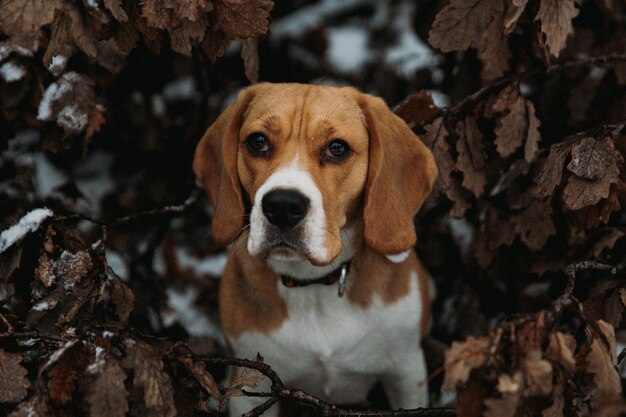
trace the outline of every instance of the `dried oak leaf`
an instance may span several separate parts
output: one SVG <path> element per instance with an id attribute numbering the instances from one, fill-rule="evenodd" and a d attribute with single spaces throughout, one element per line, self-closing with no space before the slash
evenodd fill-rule
<path id="1" fill-rule="evenodd" d="M 122 322 L 126 322 L 132 313 L 134 306 L 134 294 L 131 289 L 118 278 L 114 278 L 112 282 L 112 287 L 111 298 L 115 305 L 117 315 Z"/>
<path id="2" fill-rule="evenodd" d="M 196 21 L 200 19 L 207 13 L 212 11 L 214 7 L 212 2 L 208 0 L 189 0 L 184 2 L 176 1 L 177 13 L 178 15 L 191 21 Z"/>
<path id="3" fill-rule="evenodd" d="M 8 417 L 48 417 L 51 415 L 47 404 L 46 399 L 42 394 L 36 394 L 27 400 L 29 401 L 22 402 L 19 406 L 18 409 L 11 413 Z"/>
<path id="4" fill-rule="evenodd" d="M 561 183 L 563 172 L 564 163 L 570 154 L 571 146 L 572 146 L 571 142 L 564 142 L 552 145 L 547 159 L 535 179 L 535 183 L 537 184 L 537 192 L 539 196 L 546 197 L 551 196 L 557 186 Z"/>
<path id="5" fill-rule="evenodd" d="M 32 32 L 30 33 L 24 33 L 13 36 L 1 42 L 0 43 L 0 62 L 5 60 L 12 54 L 24 57 L 32 58 L 41 46 L 42 40 L 39 32 Z"/>
<path id="6" fill-rule="evenodd" d="M 450 211 L 450 215 L 454 217 L 462 217 L 471 206 L 467 196 L 468 192 L 464 190 L 452 176 L 452 172 L 456 170 L 456 164 L 450 152 L 450 148 L 447 142 L 448 132 L 444 123 L 443 117 L 439 117 L 432 122 L 424 127 L 426 132 L 422 137 L 425 144 L 430 147 L 432 151 L 439 170 L 439 174 L 435 184 L 435 188 L 445 193 L 448 198 L 453 202 L 453 206 Z"/>
<path id="7" fill-rule="evenodd" d="M 458 157 L 456 166 L 459 171 L 463 173 L 463 178 L 462 185 L 473 193 L 476 198 L 480 197 L 483 193 L 487 182 L 484 170 L 485 164 L 485 158 L 482 152 L 481 145 L 482 136 L 475 118 L 471 117 L 467 117 L 457 124 L 456 131 L 459 137 L 456 146 Z"/>
<path id="8" fill-rule="evenodd" d="M 244 71 L 246 76 L 249 81 L 253 84 L 257 83 L 258 79 L 259 64 L 258 43 L 257 38 L 251 38 L 242 41 L 241 57 L 242 57 L 244 64 Z"/>
<path id="9" fill-rule="evenodd" d="M 539 10 L 534 20 L 541 20 L 541 31 L 545 34 L 547 47 L 555 57 L 558 57 L 560 52 L 566 45 L 567 38 L 573 31 L 572 19 L 577 16 L 579 11 L 575 7 L 575 0 L 541 0 Z"/>
<path id="10" fill-rule="evenodd" d="M 121 417 L 125 416 L 129 409 L 127 400 L 128 392 L 123 384 L 126 377 L 126 373 L 115 360 L 109 360 L 103 367 L 96 378 L 91 384 L 86 394 L 85 398 L 89 406 L 89 415 L 92 417 Z"/>
<path id="11" fill-rule="evenodd" d="M 611 185 L 619 181 L 619 165 L 624 161 L 621 155 L 616 151 L 612 141 L 609 137 L 602 140 L 587 137 L 581 139 L 577 144 L 582 144 L 576 157 L 573 157 L 567 168 L 575 174 L 570 176 L 563 192 L 563 200 L 567 209 L 576 210 L 598 203 L 601 199 L 609 197 Z M 603 175 L 594 179 L 590 179 L 576 175 L 576 171 L 588 176 Z M 574 149 L 576 145 L 572 145 L 572 156 L 574 156 Z M 599 167 L 606 167 L 601 173 Z"/>
<path id="12" fill-rule="evenodd" d="M 610 185 L 609 193 L 608 197 L 600 200 L 597 204 L 588 206 L 576 211 L 575 212 L 576 217 L 580 220 L 584 228 L 589 229 L 608 223 L 610 216 L 613 211 L 619 211 L 621 207 L 618 194 L 626 188 L 626 186 L 620 179 L 618 181 Z"/>
<path id="13" fill-rule="evenodd" d="M 505 34 L 508 35 L 513 32 L 518 21 L 527 4 L 528 0 L 513 0 L 507 4 L 507 9 L 506 16 L 504 20 L 504 24 Z"/>
<path id="14" fill-rule="evenodd" d="M 76 284 L 82 280 L 90 271 L 93 267 L 91 256 L 88 251 L 82 250 L 75 253 L 64 251 L 54 265 L 54 273 L 59 279 L 60 284 L 62 284 L 63 288 L 66 292 L 71 292 Z"/>
<path id="15" fill-rule="evenodd" d="M 197 381 L 218 403 L 222 403 L 223 399 L 219 386 L 211 374 L 207 371 L 204 363 L 199 361 L 195 362 L 189 358 L 179 358 L 179 361 L 187 368 Z"/>
<path id="16" fill-rule="evenodd" d="M 431 126 L 436 123 L 438 127 L 437 130 L 441 127 L 442 118 L 435 119 L 440 115 L 441 111 L 435 104 L 430 93 L 425 90 L 421 90 L 412 94 L 399 105 L 395 112 L 399 116 L 412 128 L 432 121 Z M 437 138 L 431 134 L 432 141 L 423 140 L 427 145 L 432 147 L 433 140 Z"/>
<path id="17" fill-rule="evenodd" d="M 230 386 L 224 394 L 218 408 L 221 410 L 228 399 L 232 397 L 240 397 L 245 396 L 241 388 L 245 387 L 256 388 L 259 382 L 263 381 L 266 377 L 259 370 L 248 368 L 244 368 L 233 380 Z"/>
<path id="18" fill-rule="evenodd" d="M 475 338 L 471 336 L 461 342 L 455 341 L 445 353 L 445 366 L 446 371 L 442 388 L 442 390 L 449 391 L 453 391 L 458 383 L 465 383 L 468 379 L 471 371 L 484 365 L 489 350 L 491 346 L 491 341 L 488 337 Z"/>
<path id="19" fill-rule="evenodd" d="M 521 396 L 523 389 L 523 377 L 521 372 L 517 372 L 512 376 L 505 374 L 500 375 L 498 379 L 497 389 L 501 396 L 500 398 L 487 398 L 484 402 L 486 409 L 484 415 L 486 417 L 513 417 L 515 414 L 520 403 Z"/>
<path id="20" fill-rule="evenodd" d="M 123 365 L 128 369 L 134 371 L 133 386 L 138 387 L 143 389 L 143 394 L 144 403 L 149 415 L 159 417 L 174 417 L 176 414 L 176 409 L 174 404 L 173 391 L 169 377 L 163 370 L 163 361 L 157 356 L 157 352 L 148 344 L 129 339 L 126 339 L 125 344 L 128 350 L 127 354 L 126 361 Z"/>
<path id="21" fill-rule="evenodd" d="M 245 39 L 263 35 L 269 30 L 269 13 L 273 7 L 273 1 L 263 0 L 250 0 L 246 1 L 238 0 L 216 0 L 215 5 L 215 23 L 227 36 Z"/>
<path id="22" fill-rule="evenodd" d="M 543 358 L 542 351 L 539 349 L 531 349 L 526 355 L 523 362 L 524 375 L 525 379 L 525 387 L 524 396 L 545 395 L 549 395 L 553 388 L 552 382 L 553 378 L 553 369 L 551 363 Z"/>
<path id="23" fill-rule="evenodd" d="M 35 270 L 35 276 L 44 286 L 44 287 L 48 288 L 55 282 L 56 278 L 53 271 L 53 264 L 45 252 L 39 259 L 37 268 Z"/>
<path id="24" fill-rule="evenodd" d="M 220 57 L 224 55 L 225 49 L 229 46 L 233 39 L 233 38 L 218 28 L 213 27 L 208 29 L 200 45 L 205 55 L 209 58 L 211 62 L 215 62 Z"/>
<path id="25" fill-rule="evenodd" d="M 550 333 L 548 347 L 545 353 L 545 357 L 554 363 L 558 364 L 573 373 L 576 369 L 576 361 L 574 357 L 574 353 L 576 345 L 574 338 L 570 335 L 557 331 Z"/>
<path id="26" fill-rule="evenodd" d="M 19 35 L 28 32 L 36 32 L 44 25 L 48 24 L 53 21 L 55 8 L 61 8 L 61 0 L 4 0 L 0 2 L 0 26 L 5 34 L 9 36 Z"/>
<path id="27" fill-rule="evenodd" d="M 103 0 L 104 6 L 118 22 L 127 22 L 129 18 L 128 15 L 122 6 L 122 0 Z"/>
<path id="28" fill-rule="evenodd" d="M 500 9 L 491 22 L 483 34 L 480 41 L 476 46 L 482 64 L 481 73 L 481 78 L 486 81 L 493 80 L 504 75 L 509 68 L 508 62 L 511 57 L 511 53 L 508 46 L 507 38 L 503 32 L 504 20 L 504 11 Z"/>
<path id="29" fill-rule="evenodd" d="M 616 344 L 613 326 L 601 320 L 597 320 L 596 325 L 602 336 L 596 335 L 592 336 L 591 348 L 586 357 L 586 372 L 594 374 L 593 381 L 596 387 L 591 396 L 591 404 L 595 408 L 603 404 L 620 401 L 622 392 L 620 376 L 616 369 Z"/>
<path id="30" fill-rule="evenodd" d="M 429 33 L 428 43 L 444 52 L 449 52 L 459 50 L 465 50 L 471 47 L 475 47 L 482 41 L 483 35 L 496 15 L 503 10 L 502 0 L 451 0 L 437 15 Z"/>
<path id="31" fill-rule="evenodd" d="M 56 121 L 56 124 L 63 129 L 66 135 L 75 135 L 85 131 L 89 125 L 91 118 L 97 117 L 100 110 L 95 101 L 94 82 L 86 76 L 75 72 L 69 72 L 63 74 L 61 78 L 47 87 L 39 104 L 38 110 L 37 119 L 41 121 Z"/>
<path id="32" fill-rule="evenodd" d="M 28 393 L 27 390 L 30 386 L 30 381 L 26 378 L 28 371 L 19 364 L 22 360 L 21 355 L 7 352 L 1 349 L 0 350 L 0 403 L 18 403 L 24 399 Z"/>
<path id="33" fill-rule="evenodd" d="M 556 228 L 552 218 L 552 207 L 549 200 L 545 201 L 534 200 L 527 208 L 514 215 L 511 220 L 513 222 L 515 233 L 519 235 L 522 242 L 532 251 L 539 251 L 544 245 L 549 237 L 556 234 Z"/>
<path id="34" fill-rule="evenodd" d="M 532 162 L 536 156 L 538 149 L 538 143 L 540 139 L 540 135 L 538 129 L 540 123 L 536 116 L 533 103 L 521 96 L 517 86 L 511 86 L 502 90 L 494 103 L 493 108 L 494 112 L 505 113 L 498 120 L 495 130 L 496 138 L 495 142 L 498 153 L 505 158 L 514 153 L 520 146 L 524 145 L 524 157 L 527 162 Z"/>
<path id="35" fill-rule="evenodd" d="M 50 359 L 51 363 L 54 356 L 54 366 L 47 372 L 48 380 L 47 384 L 48 392 L 53 403 L 62 406 L 68 403 L 73 397 L 76 382 L 79 376 L 79 372 L 83 370 L 87 366 L 89 359 L 83 344 L 81 343 L 76 343 L 56 351 Z"/>

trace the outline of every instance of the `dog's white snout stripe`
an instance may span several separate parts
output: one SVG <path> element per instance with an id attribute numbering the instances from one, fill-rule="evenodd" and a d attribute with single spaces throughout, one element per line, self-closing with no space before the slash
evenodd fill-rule
<path id="1" fill-rule="evenodd" d="M 248 241 L 248 250 L 251 255 L 258 255 L 263 251 L 267 228 L 270 227 L 270 223 L 263 213 L 263 198 L 271 191 L 280 189 L 297 191 L 309 200 L 308 212 L 302 222 L 302 226 L 304 231 L 302 243 L 306 250 L 316 259 L 327 259 L 327 249 L 325 245 L 325 239 L 326 221 L 321 192 L 308 172 L 294 164 L 280 169 L 270 176 L 258 190 L 255 196 L 250 219 L 250 233 Z"/>

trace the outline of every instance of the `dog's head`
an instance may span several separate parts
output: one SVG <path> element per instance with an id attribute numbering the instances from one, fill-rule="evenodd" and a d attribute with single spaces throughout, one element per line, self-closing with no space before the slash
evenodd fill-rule
<path id="1" fill-rule="evenodd" d="M 304 258 L 314 265 L 327 265 L 339 255 L 342 245 L 341 234 L 351 227 L 362 227 L 364 241 L 372 250 L 385 255 L 398 254 L 411 248 L 416 242 L 413 218 L 431 190 L 437 171 L 432 154 L 399 117 L 393 114 L 381 99 L 347 88 L 293 84 L 258 84 L 241 91 L 237 98 L 208 129 L 197 147 L 193 168 L 206 190 L 215 209 L 212 226 L 215 241 L 226 244 L 231 242 L 249 225 L 248 250 L 252 256 L 281 259 Z"/>

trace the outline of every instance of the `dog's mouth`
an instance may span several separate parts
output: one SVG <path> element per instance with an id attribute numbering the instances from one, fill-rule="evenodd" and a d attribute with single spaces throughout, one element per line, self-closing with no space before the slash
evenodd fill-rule
<path id="1" fill-rule="evenodd" d="M 265 257 L 269 259 L 284 260 L 301 259 L 306 258 L 304 254 L 299 250 L 295 247 L 285 242 L 281 242 L 270 247 L 266 252 Z"/>

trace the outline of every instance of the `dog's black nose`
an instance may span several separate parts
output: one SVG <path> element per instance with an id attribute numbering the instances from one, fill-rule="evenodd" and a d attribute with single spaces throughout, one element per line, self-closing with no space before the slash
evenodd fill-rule
<path id="1" fill-rule="evenodd" d="M 262 202 L 262 209 L 265 216 L 270 223 L 281 228 L 293 227 L 306 216 L 309 206 L 309 202 L 308 198 L 299 192 L 294 190 L 284 189 L 280 189 L 271 191 L 264 195 Z"/>

